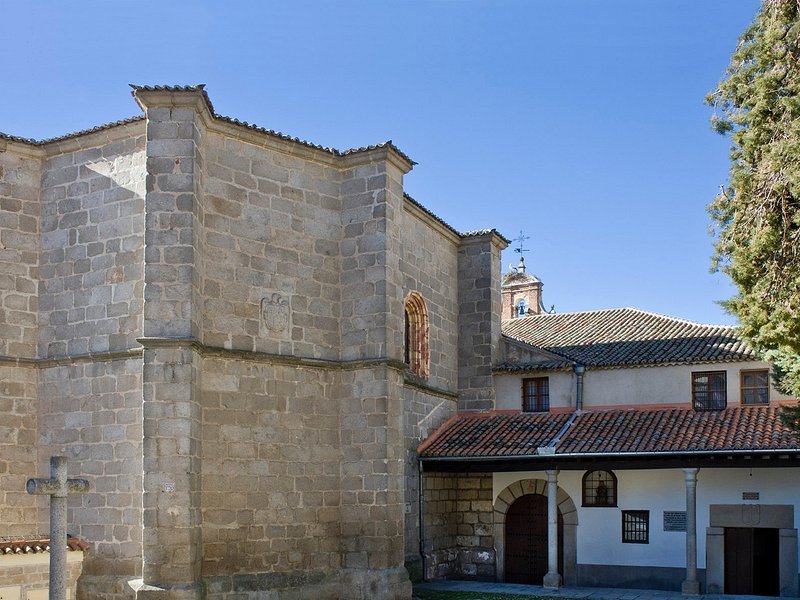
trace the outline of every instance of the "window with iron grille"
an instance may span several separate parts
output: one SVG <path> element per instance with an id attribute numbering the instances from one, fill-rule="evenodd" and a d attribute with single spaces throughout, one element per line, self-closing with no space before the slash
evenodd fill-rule
<path id="1" fill-rule="evenodd" d="M 696 372 L 692 373 L 692 388 L 693 406 L 695 410 L 721 410 L 726 408 L 727 402 L 726 375 L 726 371 L 709 371 L 707 372 Z"/>
<path id="2" fill-rule="evenodd" d="M 645 544 L 649 543 L 649 511 L 635 510 L 624 510 L 622 513 L 622 543 L 636 543 Z"/>
<path id="3" fill-rule="evenodd" d="M 769 371 L 765 369 L 763 370 L 744 370 L 740 372 L 741 400 L 741 404 L 746 405 L 769 404 Z"/>
<path id="4" fill-rule="evenodd" d="M 613 507 L 617 506 L 617 480 L 615 475 L 611 471 L 599 470 L 585 472 L 583 479 L 582 505 L 586 507 Z"/>
<path id="5" fill-rule="evenodd" d="M 527 378 L 522 380 L 522 408 L 523 412 L 545 412 L 549 411 L 549 377 L 538 377 L 536 378 Z"/>

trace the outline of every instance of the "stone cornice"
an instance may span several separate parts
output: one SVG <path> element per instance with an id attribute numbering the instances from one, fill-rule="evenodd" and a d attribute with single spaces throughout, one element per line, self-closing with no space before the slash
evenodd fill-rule
<path id="1" fill-rule="evenodd" d="M 109 361 L 116 360 L 123 360 L 141 357 L 143 353 L 143 348 L 131 348 L 125 350 L 101 352 L 96 352 L 76 355 L 53 357 L 38 358 L 22 357 L 0 356 L 0 366 L 13 366 L 33 368 L 47 368 L 57 366 L 65 366 L 80 363 Z"/>
<path id="2" fill-rule="evenodd" d="M 22 138 L 17 138 L 13 136 L 6 136 L 6 134 L 0 134 L 0 153 L 7 152 L 12 152 L 15 154 L 37 159 L 42 159 L 47 155 L 43 147 L 33 144 L 29 141 Z"/>
<path id="3" fill-rule="evenodd" d="M 450 400 L 457 401 L 459 397 L 457 393 L 430 385 L 419 377 L 407 371 L 407 368 L 404 377 L 404 383 L 406 386 L 414 388 L 422 392 L 427 394 L 444 398 Z"/>
<path id="4" fill-rule="evenodd" d="M 461 234 L 461 245 L 479 244 L 489 241 L 499 250 L 505 249 L 508 245 L 509 241 L 494 229 L 478 232 L 470 232 Z"/>

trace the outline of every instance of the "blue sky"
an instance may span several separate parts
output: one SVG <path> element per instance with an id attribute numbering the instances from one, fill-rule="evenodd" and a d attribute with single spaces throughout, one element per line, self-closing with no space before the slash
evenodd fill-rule
<path id="1" fill-rule="evenodd" d="M 127 83 L 205 83 L 217 112 L 339 149 L 391 140 L 419 163 L 405 179 L 406 191 L 460 231 L 492 227 L 511 238 L 525 231 L 528 269 L 544 281 L 544 302 L 559 312 L 630 306 L 703 322 L 734 323 L 715 302 L 734 293 L 724 275 L 709 273 L 712 244 L 705 207 L 727 176 L 729 141 L 710 131 L 704 97 L 722 77 L 737 39 L 759 8 L 756 0 L 500 0 L 225 2 L 137 0 L 50 2 L 0 0 L 3 18 L 4 76 L 0 91 L 0 131 L 35 138 L 51 137 L 137 114 Z M 504 269 L 519 256 L 509 250 L 503 256 Z"/>

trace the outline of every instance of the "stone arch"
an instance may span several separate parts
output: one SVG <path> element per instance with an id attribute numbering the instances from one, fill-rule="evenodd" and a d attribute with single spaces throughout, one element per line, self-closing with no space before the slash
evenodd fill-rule
<path id="1" fill-rule="evenodd" d="M 522 479 L 511 484 L 501 491 L 494 503 L 494 533 L 497 577 L 499 581 L 503 581 L 505 576 L 505 526 L 506 514 L 509 508 L 517 498 L 527 494 L 539 494 L 547 496 L 547 482 L 543 479 Z M 577 534 L 578 516 L 577 509 L 572 499 L 562 488 L 558 486 L 557 495 L 557 505 L 563 519 L 564 533 L 563 539 L 564 543 L 563 553 L 564 571 L 561 575 L 564 585 L 576 586 L 577 576 Z"/>

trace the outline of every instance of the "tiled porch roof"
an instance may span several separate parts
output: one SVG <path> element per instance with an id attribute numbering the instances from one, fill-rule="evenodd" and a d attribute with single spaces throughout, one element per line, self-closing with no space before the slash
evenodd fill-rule
<path id="1" fill-rule="evenodd" d="M 32 554 L 50 552 L 50 539 L 47 537 L 33 537 L 25 539 L 16 538 L 0 539 L 0 556 L 7 555 Z M 89 543 L 80 538 L 70 537 L 65 540 L 69 551 L 86 551 L 89 547 Z"/>
<path id="2" fill-rule="evenodd" d="M 570 418 L 569 414 L 535 413 L 460 415 L 444 425 L 419 447 L 421 458 L 499 458 L 537 456 L 537 448 L 552 445 L 555 451 L 546 455 L 552 458 L 580 455 L 680 454 L 684 453 L 790 451 L 800 451 L 799 437 L 785 426 L 778 415 L 779 408 L 770 406 L 728 408 L 722 411 L 696 411 L 689 409 L 646 409 L 585 411 L 575 414 L 569 426 L 556 441 L 557 434 Z"/>

